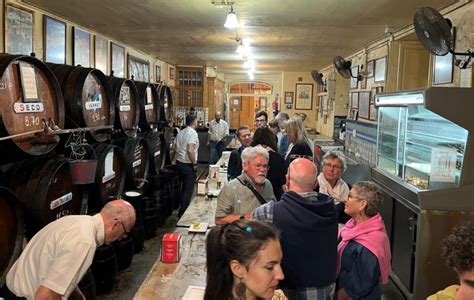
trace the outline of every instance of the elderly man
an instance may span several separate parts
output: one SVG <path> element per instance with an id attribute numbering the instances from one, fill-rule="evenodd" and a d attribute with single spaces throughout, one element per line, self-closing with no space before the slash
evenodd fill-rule
<path id="1" fill-rule="evenodd" d="M 209 160 L 210 164 L 214 164 L 218 161 L 226 147 L 226 138 L 229 134 L 229 127 L 226 121 L 221 119 L 221 112 L 217 111 L 215 114 L 215 119 L 210 122 L 208 136 L 208 146 L 209 150 L 210 158 Z"/>
<path id="2" fill-rule="evenodd" d="M 332 198 L 328 196 L 313 191 L 317 178 L 317 170 L 312 161 L 304 158 L 299 158 L 292 161 L 286 176 L 287 192 L 282 195 L 280 202 L 270 202 L 254 210 L 252 215 L 253 219 L 270 222 L 274 224 L 281 232 L 281 244 L 283 255 L 282 268 L 286 278 L 279 284 L 289 299 L 333 299 L 335 287 L 337 256 L 337 212 Z"/>
<path id="3" fill-rule="evenodd" d="M 178 215 L 180 217 L 188 207 L 194 192 L 196 177 L 197 161 L 198 157 L 199 141 L 198 135 L 195 129 L 197 125 L 196 117 L 192 115 L 186 115 L 186 125 L 187 127 L 179 132 L 174 142 L 173 147 L 176 152 L 176 166 L 179 178 L 182 188 L 180 198 L 181 199 L 180 208 Z"/>
<path id="4" fill-rule="evenodd" d="M 255 125 L 257 128 L 262 127 L 266 127 L 268 124 L 268 114 L 264 111 L 260 111 L 256 113 L 255 118 Z"/>
<path id="5" fill-rule="evenodd" d="M 218 197 L 215 218 L 215 224 L 221 224 L 230 223 L 237 220 L 245 218 L 250 219 L 253 210 L 263 204 L 275 199 L 271 183 L 266 178 L 268 167 L 269 154 L 267 150 L 259 146 L 254 147 L 248 147 L 244 149 L 241 155 L 242 159 L 243 171 L 241 175 L 224 185 Z"/>
<path id="6" fill-rule="evenodd" d="M 229 158 L 228 167 L 228 179 L 229 181 L 239 176 L 242 172 L 242 165 L 241 154 L 243 150 L 251 144 L 252 140 L 252 134 L 248 126 L 245 125 L 238 128 L 236 132 L 236 136 L 240 143 L 241 143 L 241 147 L 232 151 Z"/>
<path id="7" fill-rule="evenodd" d="M 77 285 L 91 264 L 97 247 L 120 239 L 133 228 L 136 219 L 134 207 L 124 200 L 115 200 L 107 203 L 103 208 L 100 213 L 93 216 L 82 215 L 78 216 L 66 216 L 47 225 L 33 237 L 8 273 L 6 281 L 8 287 L 16 296 L 31 299 L 85 299 Z"/>
<path id="8" fill-rule="evenodd" d="M 284 129 L 285 121 L 289 120 L 289 116 L 288 114 L 283 112 L 279 112 L 276 117 L 275 120 L 277 121 L 279 129 L 279 132 L 277 133 L 278 143 L 277 145 L 279 154 L 283 157 L 285 157 L 286 153 L 288 150 L 289 143 L 288 136 L 286 133 Z"/>

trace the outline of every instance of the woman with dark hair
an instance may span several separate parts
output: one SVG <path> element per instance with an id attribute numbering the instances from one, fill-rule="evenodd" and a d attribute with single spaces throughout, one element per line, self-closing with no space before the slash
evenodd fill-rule
<path id="1" fill-rule="evenodd" d="M 363 181 L 355 184 L 351 190 L 345 202 L 344 212 L 351 218 L 339 232 L 338 257 L 338 269 L 337 290 L 335 299 L 339 300 L 352 299 L 381 299 L 381 290 L 380 283 L 387 284 L 389 275 L 391 271 L 391 257 L 390 246 L 384 223 L 379 213 L 382 203 L 383 196 L 379 187 L 374 183 L 367 181 Z"/>
<path id="2" fill-rule="evenodd" d="M 279 201 L 283 193 L 282 186 L 285 184 L 286 180 L 285 176 L 287 171 L 286 163 L 282 156 L 278 152 L 278 150 L 274 135 L 269 128 L 265 127 L 266 128 L 259 128 L 255 131 L 251 145 L 252 147 L 259 145 L 265 149 L 269 152 L 269 159 L 268 166 L 267 179 L 271 182 L 276 200 Z"/>
<path id="3" fill-rule="evenodd" d="M 206 245 L 207 269 L 207 282 L 204 300 L 259 299 L 272 299 L 278 284 L 284 277 L 280 264 L 282 257 L 278 231 L 270 225 L 257 221 L 239 220 L 234 222 L 212 228 L 208 235 Z"/>

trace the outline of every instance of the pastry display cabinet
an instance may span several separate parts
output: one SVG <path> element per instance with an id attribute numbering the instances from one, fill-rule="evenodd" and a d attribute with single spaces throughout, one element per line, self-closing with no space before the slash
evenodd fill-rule
<path id="1" fill-rule="evenodd" d="M 381 212 L 390 238 L 392 251 L 392 279 L 408 299 L 424 299 L 429 295 L 457 282 L 456 274 L 447 267 L 440 255 L 442 240 L 458 225 L 474 219 L 474 89 L 470 88 L 433 87 L 422 90 L 382 94 L 376 95 L 375 104 L 379 108 L 377 138 L 377 164 L 371 171 L 371 180 L 379 184 L 384 192 L 384 204 Z"/>

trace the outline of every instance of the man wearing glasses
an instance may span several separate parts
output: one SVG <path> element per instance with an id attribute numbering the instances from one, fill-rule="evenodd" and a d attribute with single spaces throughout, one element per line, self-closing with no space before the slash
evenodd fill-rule
<path id="1" fill-rule="evenodd" d="M 123 200 L 115 200 L 107 203 L 99 213 L 93 216 L 83 215 L 75 215 L 67 216 L 50 223 L 37 233 L 27 245 L 19 258 L 8 272 L 6 280 L 7 286 L 16 296 L 31 299 L 85 299 L 77 285 L 92 263 L 96 248 L 104 244 L 109 244 L 120 239 L 132 229 L 136 219 L 135 210 L 131 204 Z"/>
<path id="2" fill-rule="evenodd" d="M 255 124 L 256 128 L 260 128 L 267 127 L 268 125 L 268 114 L 264 111 L 260 111 L 256 113 L 255 118 Z"/>
<path id="3" fill-rule="evenodd" d="M 241 154 L 243 171 L 241 175 L 225 184 L 218 196 L 215 220 L 215 224 L 223 224 L 232 222 L 243 218 L 250 219 L 252 210 L 263 204 L 275 199 L 272 186 L 268 179 L 266 179 L 268 168 L 269 155 L 267 150 L 259 146 L 254 147 L 246 147 Z"/>

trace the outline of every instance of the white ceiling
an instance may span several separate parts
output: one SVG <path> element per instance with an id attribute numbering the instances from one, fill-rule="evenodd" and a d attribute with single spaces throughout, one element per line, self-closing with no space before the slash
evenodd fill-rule
<path id="1" fill-rule="evenodd" d="M 330 64 L 335 55 L 347 56 L 375 40 L 382 37 L 387 26 L 400 29 L 412 23 L 413 16 L 418 7 L 429 6 L 440 9 L 458 1 L 453 0 L 234 0 L 234 10 L 239 19 L 246 21 L 246 27 L 240 30 L 240 35 L 253 41 L 251 46 L 257 60 L 257 72 L 298 71 L 307 71 L 324 67 Z M 242 61 L 235 52 L 237 46 L 235 30 L 230 30 L 223 27 L 227 13 L 227 8 L 219 8 L 212 4 L 212 0 L 34 0 L 23 1 L 70 20 L 75 23 L 113 38 L 136 49 L 174 64 L 217 66 L 220 72 L 233 73 L 242 71 Z"/>

